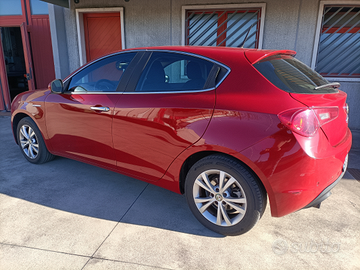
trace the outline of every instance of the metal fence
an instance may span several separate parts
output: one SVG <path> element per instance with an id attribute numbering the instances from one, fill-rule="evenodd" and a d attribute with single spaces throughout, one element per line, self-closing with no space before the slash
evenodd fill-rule
<path id="1" fill-rule="evenodd" d="M 205 10 L 190 10 L 186 11 L 186 45 L 211 46 L 216 46 L 239 47 L 243 46 L 249 48 L 258 48 L 259 40 L 261 8 L 252 8 L 250 9 L 239 9 Z"/>
<path id="2" fill-rule="evenodd" d="M 343 77 L 360 77 L 360 6 L 356 7 L 342 6 L 325 6 L 322 21 L 322 25 L 317 60 L 315 69 L 324 76 Z"/>

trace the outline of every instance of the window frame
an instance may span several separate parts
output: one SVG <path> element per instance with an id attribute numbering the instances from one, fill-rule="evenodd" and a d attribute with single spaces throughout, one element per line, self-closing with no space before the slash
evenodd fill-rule
<path id="1" fill-rule="evenodd" d="M 182 6 L 181 23 L 181 45 L 187 45 L 186 42 L 186 13 L 187 11 L 196 10 L 202 10 L 206 12 L 207 11 L 219 9 L 219 10 L 230 9 L 250 9 L 252 8 L 261 10 L 260 18 L 259 39 L 258 44 L 258 48 L 256 49 L 262 49 L 263 44 L 264 30 L 265 19 L 266 3 L 250 3 L 248 4 L 235 4 L 213 5 L 188 5 Z"/>
<path id="2" fill-rule="evenodd" d="M 158 92 L 162 93 L 167 92 L 195 92 L 207 90 L 209 89 L 205 87 L 206 83 L 209 79 L 210 74 L 211 76 L 211 71 L 214 67 L 214 65 L 219 66 L 212 61 L 193 55 L 179 53 L 166 51 L 153 51 L 150 56 L 146 64 L 143 68 L 140 76 L 138 80 L 135 88 L 135 92 L 147 93 L 152 92 Z M 157 90 L 141 91 L 144 86 L 148 76 L 147 76 L 151 69 L 153 64 L 158 61 L 158 57 L 166 57 L 166 59 L 175 59 L 175 61 L 171 61 L 168 65 L 164 67 L 164 74 L 167 75 L 165 71 L 166 68 L 174 64 L 175 64 L 181 67 L 178 73 L 180 79 L 184 79 L 184 73 L 185 65 L 183 61 L 196 61 L 200 61 L 207 62 L 207 64 L 211 64 L 211 68 L 209 68 L 208 76 L 204 82 L 202 89 L 182 89 L 172 88 L 173 85 L 177 85 L 180 83 L 176 83 L 168 82 L 167 84 L 168 88 L 164 91 L 160 90 L 162 89 Z M 192 79 L 186 79 L 188 80 L 179 84 L 185 84 Z M 139 83 L 142 83 L 142 86 L 139 86 Z M 153 57 L 157 57 L 154 60 Z M 209 88 L 215 88 L 215 86 Z"/>
<path id="3" fill-rule="evenodd" d="M 135 72 L 133 72 L 129 81 L 131 82 L 127 86 L 125 90 L 122 94 L 133 94 L 137 95 L 158 94 L 176 94 L 195 93 L 211 91 L 215 89 L 224 81 L 231 71 L 230 67 L 217 61 L 207 57 L 189 52 L 186 52 L 174 50 L 159 50 L 156 49 L 152 50 L 143 51 L 147 54 L 143 54 L 142 58 L 137 65 Z M 147 92 L 135 91 L 136 87 L 140 80 L 141 75 L 144 71 L 148 61 L 150 60 L 151 56 L 153 52 L 158 52 L 178 54 L 197 58 L 208 61 L 223 69 L 225 73 L 219 81 L 215 85 L 215 87 L 207 88 L 199 90 L 184 90 L 180 91 L 176 90 L 172 91 L 149 91 Z"/>
<path id="4" fill-rule="evenodd" d="M 143 57 L 143 51 L 137 50 L 132 50 L 130 51 L 116 52 L 102 57 L 86 64 L 81 67 L 73 73 L 63 80 L 64 88 L 65 89 L 64 94 L 119 94 L 123 94 L 125 90 L 121 85 L 120 82 L 125 82 L 124 85 L 126 85 L 130 78 L 138 61 Z M 135 54 L 126 70 L 125 70 L 118 83 L 115 91 L 71 91 L 69 88 L 71 82 L 74 76 L 75 76 L 82 72 L 86 69 L 95 64 L 109 58 L 120 56 L 123 54 L 128 54 L 131 53 L 135 53 Z"/>
<path id="5" fill-rule="evenodd" d="M 346 1 L 342 2 L 336 1 L 320 1 L 319 10 L 317 18 L 316 30 L 315 34 L 315 38 L 312 57 L 311 64 L 310 68 L 311 67 L 315 71 L 318 54 L 319 48 L 319 47 L 322 25 L 322 20 L 325 6 L 331 5 L 336 6 L 350 6 L 348 7 L 356 6 L 360 6 L 360 2 L 358 1 Z M 330 82 L 337 81 L 351 81 L 360 82 L 360 78 L 348 77 L 338 77 L 334 76 L 330 77 L 321 75 Z"/>

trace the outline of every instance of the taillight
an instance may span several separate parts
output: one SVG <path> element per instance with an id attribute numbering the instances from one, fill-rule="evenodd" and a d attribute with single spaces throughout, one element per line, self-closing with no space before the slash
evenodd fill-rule
<path id="1" fill-rule="evenodd" d="M 309 137 L 314 136 L 320 127 L 333 120 L 338 117 L 339 111 L 338 107 L 313 107 L 309 108 L 302 108 L 292 109 L 279 113 L 278 116 L 280 120 L 286 127 L 295 132 L 303 136 Z"/>

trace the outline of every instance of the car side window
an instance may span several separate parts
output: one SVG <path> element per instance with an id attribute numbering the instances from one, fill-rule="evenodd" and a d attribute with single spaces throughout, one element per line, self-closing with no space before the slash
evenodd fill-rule
<path id="1" fill-rule="evenodd" d="M 147 64 L 142 73 L 135 89 L 136 92 L 162 92 L 181 91 L 204 90 L 211 70 L 215 64 L 207 60 L 185 54 L 164 52 L 153 52 Z"/>
<path id="2" fill-rule="evenodd" d="M 115 92 L 122 76 L 128 66 L 136 54 L 136 52 L 132 52 L 130 53 L 123 53 L 116 55 L 111 56 L 100 60 L 86 67 L 82 70 L 73 76 L 68 87 L 68 91 L 78 92 L 82 92 L 86 91 L 93 92 Z"/>

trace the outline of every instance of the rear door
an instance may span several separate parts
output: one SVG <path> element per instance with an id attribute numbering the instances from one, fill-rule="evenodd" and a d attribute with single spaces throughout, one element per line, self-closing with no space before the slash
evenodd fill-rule
<path id="1" fill-rule="evenodd" d="M 118 54 L 104 58 L 89 65 L 75 74 L 65 83 L 67 90 L 64 94 L 49 94 L 46 101 L 46 121 L 47 129 L 52 151 L 56 154 L 73 158 L 107 167 L 115 167 L 116 162 L 113 148 L 112 133 L 112 119 L 114 111 L 114 107 L 122 92 L 117 90 L 122 88 L 122 83 L 126 75 L 127 68 L 136 54 L 136 52 Z"/>
<path id="2" fill-rule="evenodd" d="M 145 59 L 144 63 L 148 62 L 145 67 L 139 66 L 139 72 L 134 72 L 126 91 L 117 102 L 114 110 L 113 131 L 113 138 L 117 165 L 122 171 L 135 177 L 148 181 L 156 181 L 162 177 L 173 160 L 186 148 L 200 140 L 207 127 L 212 115 L 215 102 L 215 85 L 210 78 L 217 68 L 215 64 L 207 60 L 192 56 L 177 53 L 163 52 L 148 53 L 149 59 Z"/>

